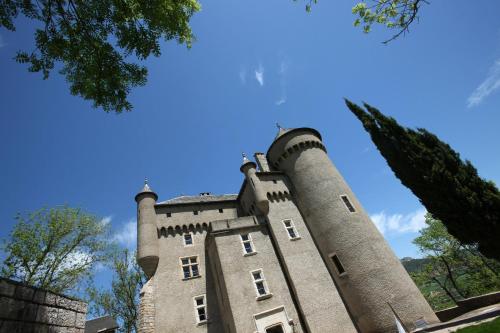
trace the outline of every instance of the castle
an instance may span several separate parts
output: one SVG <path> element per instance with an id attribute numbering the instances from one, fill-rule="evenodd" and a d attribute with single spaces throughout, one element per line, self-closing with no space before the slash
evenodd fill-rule
<path id="1" fill-rule="evenodd" d="M 172 332 L 253 333 L 398 332 L 398 325 L 410 331 L 423 323 L 437 323 L 438 319 L 328 156 L 320 134 L 312 128 L 281 129 L 266 154 L 255 153 L 255 164 L 244 156 L 241 168 L 244 178 L 238 195 L 212 195 L 204 192 L 197 196 L 182 196 L 161 202 L 147 184 L 135 197 L 138 207 L 138 229 L 137 260 L 149 279 L 141 291 L 139 311 L 139 332 Z"/>

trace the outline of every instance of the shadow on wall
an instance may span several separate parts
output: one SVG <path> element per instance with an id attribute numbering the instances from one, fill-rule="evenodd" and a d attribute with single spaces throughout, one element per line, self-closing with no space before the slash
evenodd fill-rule
<path id="1" fill-rule="evenodd" d="M 217 299 L 216 289 L 217 287 L 214 280 L 213 275 L 212 268 L 208 251 L 207 247 L 206 245 L 205 258 L 205 262 L 206 272 L 205 277 L 206 281 L 206 293 L 207 315 L 208 320 L 207 327 L 207 333 L 219 333 L 224 331 L 222 324 L 222 318 L 220 317 L 221 309 L 219 309 L 219 305 Z"/>

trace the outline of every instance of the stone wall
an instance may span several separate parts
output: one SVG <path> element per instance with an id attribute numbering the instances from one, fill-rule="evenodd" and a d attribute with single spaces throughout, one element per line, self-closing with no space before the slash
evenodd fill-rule
<path id="1" fill-rule="evenodd" d="M 500 291 L 487 294 L 469 298 L 457 301 L 457 306 L 449 308 L 436 312 L 437 317 L 442 321 L 448 321 L 468 312 L 483 307 L 500 303 Z"/>
<path id="2" fill-rule="evenodd" d="M 154 276 L 148 280 L 141 290 L 140 292 L 139 319 L 138 332 L 143 333 L 155 333 L 155 312 L 154 289 Z"/>
<path id="3" fill-rule="evenodd" d="M 65 333 L 83 333 L 84 331 L 87 308 L 87 304 L 78 300 L 61 295 L 56 294 L 20 283 L 12 280 L 0 277 L 0 333 L 30 332 Z"/>

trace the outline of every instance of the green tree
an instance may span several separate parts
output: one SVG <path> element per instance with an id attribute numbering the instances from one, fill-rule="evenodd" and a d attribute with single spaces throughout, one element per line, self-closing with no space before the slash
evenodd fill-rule
<path id="1" fill-rule="evenodd" d="M 358 16 L 354 22 L 354 26 L 362 26 L 362 28 L 365 33 L 369 33 L 373 24 L 380 24 L 392 30 L 398 31 L 389 39 L 383 42 L 385 44 L 395 39 L 404 34 L 409 32 L 410 25 L 416 20 L 418 20 L 418 14 L 422 4 L 428 4 L 428 1 L 424 0 L 370 0 L 369 2 L 363 1 L 356 4 L 352 9 L 352 13 Z"/>
<path id="2" fill-rule="evenodd" d="M 427 214 L 425 220 L 427 227 L 421 230 L 419 235 L 413 242 L 430 262 L 421 270 L 411 275 L 412 276 L 432 305 L 438 309 L 450 304 L 448 298 L 455 303 L 460 299 L 479 295 L 500 289 L 500 281 L 499 277 L 500 265 L 497 261 L 485 258 L 474 246 L 464 245 L 448 233 L 443 223 Z M 440 287 L 445 293 L 447 297 L 443 297 L 433 288 L 432 283 Z"/>
<path id="3" fill-rule="evenodd" d="M 98 289 L 94 286 L 89 287 L 87 292 L 90 300 L 90 313 L 96 316 L 111 315 L 121 323 L 119 331 L 128 333 L 133 332 L 137 332 L 139 293 L 146 279 L 145 275 L 137 264 L 135 258 L 135 254 L 131 255 L 127 249 L 122 250 L 118 250 L 114 255 L 110 265 L 113 272 L 113 279 L 111 285 L 111 289 Z"/>
<path id="4" fill-rule="evenodd" d="M 354 22 L 355 27 L 362 27 L 364 33 L 370 33 L 373 24 L 380 24 L 391 30 L 397 31 L 392 37 L 382 42 L 385 44 L 409 32 L 410 25 L 419 19 L 418 14 L 421 8 L 422 4 L 430 4 L 425 0 L 363 0 L 352 7 L 352 13 L 357 16 Z M 318 2 L 318 0 L 306 0 L 306 11 L 309 12 L 312 10 L 312 6 Z"/>
<path id="5" fill-rule="evenodd" d="M 366 111 L 350 101 L 346 100 L 346 104 L 350 110 L 361 122 L 382 155 L 400 181 L 418 197 L 429 213 L 444 223 L 449 233 L 458 239 L 461 243 L 472 245 L 478 244 L 480 252 L 491 258 L 500 259 L 500 243 L 497 238 L 500 233 L 500 193 L 493 182 L 487 181 L 479 177 L 477 171 L 469 161 L 462 161 L 458 153 L 453 150 L 449 145 L 439 140 L 438 137 L 424 129 L 413 130 L 400 126 L 393 118 L 384 116 L 380 111 L 365 103 Z"/>
<path id="6" fill-rule="evenodd" d="M 48 209 L 42 209 L 25 216 L 19 214 L 16 218 L 17 222 L 12 231 L 9 238 L 4 240 L 3 249 L 7 256 L 1 267 L 1 275 L 6 277 L 15 279 L 28 284 L 57 292 L 70 292 L 83 280 L 89 277 L 95 264 L 104 260 L 106 256 L 107 245 L 106 236 L 108 228 L 98 218 L 79 209 L 63 207 Z"/>
<path id="7" fill-rule="evenodd" d="M 18 62 L 29 64 L 29 72 L 41 72 L 46 80 L 57 62 L 62 65 L 59 73 L 65 76 L 70 86 L 71 93 L 92 101 L 95 107 L 101 107 L 107 112 L 112 111 L 119 112 L 132 110 L 132 106 L 127 97 L 132 87 L 145 85 L 148 69 L 133 62 L 130 58 L 141 60 L 148 58 L 151 54 L 158 57 L 161 53 L 160 39 L 173 40 L 190 47 L 194 38 L 188 21 L 194 13 L 200 10 L 200 4 L 195 0 L 150 0 L 146 1 L 130 0 L 5 0 L 0 3 L 0 27 L 15 31 L 15 19 L 20 14 L 37 22 L 39 27 L 35 33 L 35 50 L 31 52 L 19 51 L 15 58 Z"/>

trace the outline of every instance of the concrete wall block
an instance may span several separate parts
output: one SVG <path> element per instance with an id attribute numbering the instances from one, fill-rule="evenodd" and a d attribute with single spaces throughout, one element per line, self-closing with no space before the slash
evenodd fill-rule
<path id="1" fill-rule="evenodd" d="M 57 295 L 53 294 L 49 292 L 47 292 L 45 298 L 45 304 L 49 305 L 54 306 L 56 305 L 56 301 Z"/>
<path id="2" fill-rule="evenodd" d="M 15 285 L 8 283 L 6 280 L 0 279 L 0 295 L 9 296 L 13 296 L 15 291 Z"/>
<path id="3" fill-rule="evenodd" d="M 0 318 L 5 319 L 9 319 L 22 320 L 22 316 L 25 304 L 26 302 L 2 296 L 0 296 Z"/>
<path id="4" fill-rule="evenodd" d="M 18 322 L 14 321 L 4 321 L 0 327 L 0 333 L 12 333 L 17 332 L 17 328 Z"/>
<path id="5" fill-rule="evenodd" d="M 45 303 L 46 292 L 42 290 L 36 290 L 32 300 L 36 303 L 43 304 Z"/>
<path id="6" fill-rule="evenodd" d="M 37 314 L 37 321 L 53 325 L 57 323 L 57 314 L 58 310 L 59 309 L 48 306 L 46 307 L 40 307 Z"/>
<path id="7" fill-rule="evenodd" d="M 57 295 L 55 299 L 56 299 L 56 304 L 59 308 L 60 307 L 67 309 L 73 309 L 72 306 L 72 300 L 65 297 L 59 296 Z"/>
<path id="8" fill-rule="evenodd" d="M 77 312 L 86 314 L 87 312 L 87 307 L 88 307 L 87 303 L 79 301 L 73 300 L 72 302 L 71 309 Z"/>
<path id="9" fill-rule="evenodd" d="M 73 311 L 65 309 L 60 308 L 58 311 L 57 320 L 57 324 L 61 326 L 73 327 L 75 324 L 76 313 Z"/>
<path id="10" fill-rule="evenodd" d="M 34 291 L 34 289 L 27 286 L 18 285 L 15 292 L 14 297 L 18 299 L 29 300 L 31 301 L 33 297 L 35 289 Z"/>
<path id="11" fill-rule="evenodd" d="M 35 326 L 35 332 L 38 333 L 48 333 L 49 331 L 49 326 L 44 324 L 36 323 Z"/>
<path id="12" fill-rule="evenodd" d="M 48 333 L 66 333 L 66 327 L 57 326 L 51 325 L 48 329 Z"/>
<path id="13" fill-rule="evenodd" d="M 25 303 L 25 305 L 22 314 L 22 320 L 25 321 L 35 321 L 37 316 L 37 311 L 38 305 L 33 303 Z"/>
<path id="14" fill-rule="evenodd" d="M 80 329 L 84 329 L 85 327 L 86 314 L 84 313 L 76 313 L 75 325 L 74 325 L 75 327 Z"/>

